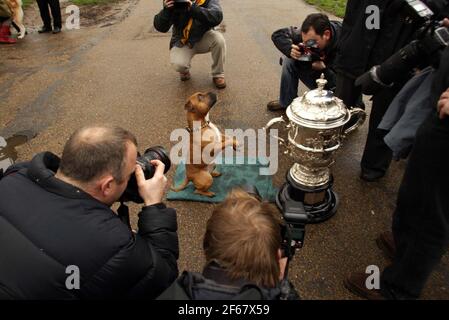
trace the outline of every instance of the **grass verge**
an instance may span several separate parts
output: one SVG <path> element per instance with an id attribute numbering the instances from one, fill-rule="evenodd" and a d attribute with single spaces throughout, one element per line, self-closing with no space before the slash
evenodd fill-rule
<path id="1" fill-rule="evenodd" d="M 31 2 L 32 4 L 34 0 L 22 0 L 22 7 L 25 8 L 31 4 Z"/>
<path id="2" fill-rule="evenodd" d="M 82 6 L 83 5 L 98 5 L 118 2 L 120 0 L 71 0 L 71 1 L 73 4 Z"/>
<path id="3" fill-rule="evenodd" d="M 304 0 L 309 4 L 314 5 L 321 8 L 326 11 L 331 13 L 339 17 L 343 18 L 345 11 L 347 0 Z"/>

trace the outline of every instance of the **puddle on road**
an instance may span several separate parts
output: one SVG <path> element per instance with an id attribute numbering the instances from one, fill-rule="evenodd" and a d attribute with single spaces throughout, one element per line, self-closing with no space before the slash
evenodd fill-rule
<path id="1" fill-rule="evenodd" d="M 14 149 L 18 146 L 23 144 L 27 142 L 36 136 L 35 132 L 29 131 L 21 131 L 8 138 L 0 137 L 0 172 L 4 171 L 17 160 L 17 151 Z"/>

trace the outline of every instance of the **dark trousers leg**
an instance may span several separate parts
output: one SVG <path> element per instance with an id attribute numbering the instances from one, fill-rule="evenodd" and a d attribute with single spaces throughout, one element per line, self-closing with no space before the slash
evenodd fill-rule
<path id="1" fill-rule="evenodd" d="M 418 131 L 416 139 L 398 195 L 397 205 L 393 220 L 393 232 L 396 245 L 396 254 L 392 264 L 384 270 L 381 279 L 381 288 L 387 297 L 399 299 L 411 299 L 418 298 L 425 284 L 433 269 L 440 261 L 449 244 L 449 199 L 448 194 L 449 172 L 447 168 L 449 161 L 449 118 L 442 121 L 433 113 L 423 124 Z"/>
<path id="2" fill-rule="evenodd" d="M 45 27 L 51 29 L 51 19 L 49 10 L 49 6 L 47 0 L 37 0 L 38 5 L 40 13 L 44 26 Z"/>
<path id="3" fill-rule="evenodd" d="M 388 131 L 377 129 L 387 109 L 399 90 L 393 89 L 385 89 L 373 96 L 373 100 L 369 123 L 369 129 L 364 151 L 361 162 L 361 167 L 364 172 L 375 172 L 384 174 L 387 170 L 392 160 L 392 150 L 384 143 L 384 138 Z"/>
<path id="4" fill-rule="evenodd" d="M 53 27 L 56 28 L 56 27 L 60 28 L 62 27 L 61 16 L 61 12 L 59 0 L 48 0 L 48 2 L 50 6 L 51 12 L 53 19 Z"/>

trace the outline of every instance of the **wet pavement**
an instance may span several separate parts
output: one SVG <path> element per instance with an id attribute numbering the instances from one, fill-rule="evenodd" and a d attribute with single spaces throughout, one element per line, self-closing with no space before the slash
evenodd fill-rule
<path id="1" fill-rule="evenodd" d="M 15 163 L 18 158 L 18 153 L 16 147 L 22 145 L 32 139 L 36 135 L 30 131 L 23 131 L 14 134 L 14 135 L 5 139 L 4 137 L 0 136 L 0 173 L 7 171 L 8 167 Z"/>
<path id="2" fill-rule="evenodd" d="M 16 148 L 19 160 L 29 159 L 35 153 L 46 150 L 59 154 L 69 135 L 81 125 L 96 123 L 112 123 L 129 129 L 137 135 L 141 151 L 152 145 L 172 146 L 169 133 L 185 126 L 184 102 L 195 91 L 216 91 L 209 76 L 211 60 L 209 55 L 195 56 L 192 65 L 192 80 L 180 83 L 177 75 L 170 67 L 168 56 L 169 34 L 156 33 L 152 26 L 153 15 L 160 10 L 160 1 L 142 0 L 129 4 L 130 15 L 121 22 L 107 27 L 84 27 L 81 19 L 81 30 L 66 31 L 58 35 L 31 34 L 15 46 L 0 46 L 0 136 L 8 137 L 21 130 L 32 130 L 39 134 L 29 142 Z M 383 268 L 388 262 L 376 247 L 375 238 L 381 232 L 389 228 L 398 188 L 406 162 L 393 163 L 388 175 L 379 182 L 365 183 L 358 178 L 359 164 L 367 129 L 366 125 L 348 137 L 339 152 L 333 169 L 335 181 L 334 189 L 340 197 L 340 206 L 336 215 L 325 223 L 307 226 L 304 248 L 296 254 L 290 266 L 290 276 L 304 299 L 356 299 L 342 285 L 344 277 L 353 271 L 364 271 L 366 267 L 373 264 Z M 304 17 L 316 10 L 299 0 L 272 1 L 268 0 L 247 1 L 223 0 L 225 35 L 228 50 L 226 67 L 227 89 L 218 92 L 219 101 L 211 113 L 211 120 L 223 128 L 262 128 L 274 115 L 266 111 L 266 102 L 277 98 L 280 77 L 279 54 L 270 40 L 272 31 L 285 26 L 299 25 Z M 169 205 L 177 208 L 181 256 L 179 260 L 180 270 L 200 271 L 204 261 L 202 253 L 202 238 L 206 222 L 213 208 L 211 204 L 170 201 Z M 449 262 L 446 256 L 429 281 L 423 294 L 423 299 L 449 299 Z M 274 177 L 274 182 L 278 187 L 283 183 L 286 170 L 293 164 L 292 160 L 281 156 L 279 171 Z M 131 205 L 132 222 L 136 223 L 137 205 Z"/>

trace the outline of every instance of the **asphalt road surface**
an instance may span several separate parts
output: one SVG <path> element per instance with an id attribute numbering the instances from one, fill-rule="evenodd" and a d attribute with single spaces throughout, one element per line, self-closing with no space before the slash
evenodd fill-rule
<path id="1" fill-rule="evenodd" d="M 123 20 L 106 27 L 94 26 L 84 27 L 81 19 L 81 30 L 66 31 L 58 35 L 32 33 L 15 46 L 0 46 L 0 136 L 7 137 L 16 132 L 31 129 L 38 133 L 36 138 L 17 148 L 19 160 L 26 160 L 39 151 L 49 150 L 59 154 L 69 135 L 81 125 L 96 123 L 110 123 L 128 128 L 137 135 L 141 150 L 152 145 L 172 146 L 169 133 L 185 126 L 184 102 L 195 91 L 215 91 L 210 76 L 211 55 L 196 56 L 193 61 L 191 80 L 182 84 L 169 64 L 168 51 L 169 34 L 158 34 L 152 27 L 153 16 L 161 9 L 161 0 L 132 0 L 126 4 L 128 14 Z M 343 280 L 351 271 L 364 271 L 368 265 L 377 265 L 382 269 L 388 262 L 377 248 L 374 240 L 379 233 L 389 228 L 398 188 L 406 162 L 393 163 L 387 176 L 377 183 L 365 183 L 359 179 L 359 164 L 367 131 L 366 123 L 362 128 L 348 137 L 339 152 L 334 167 L 335 189 L 341 200 L 337 214 L 325 223 L 307 226 L 305 245 L 295 256 L 290 266 L 290 277 L 304 299 L 352 299 L 356 298 L 343 287 Z M 277 98 L 280 78 L 279 53 L 272 44 L 270 37 L 273 31 L 284 26 L 299 25 L 306 15 L 317 10 L 298 0 L 273 1 L 269 0 L 223 0 L 225 36 L 228 50 L 226 69 L 227 89 L 218 92 L 219 101 L 211 113 L 211 119 L 222 128 L 261 128 L 273 117 L 278 115 L 267 112 L 265 106 L 268 101 Z M 200 271 L 203 265 L 202 240 L 206 222 L 213 208 L 210 204 L 182 202 L 169 202 L 178 212 L 180 248 L 179 270 Z M 422 297 L 426 299 L 449 299 L 449 263 L 446 256 L 428 282 Z M 293 164 L 292 160 L 281 155 L 280 167 L 273 179 L 277 187 L 282 184 L 286 170 Z M 135 224 L 138 206 L 132 205 L 132 220 Z"/>

